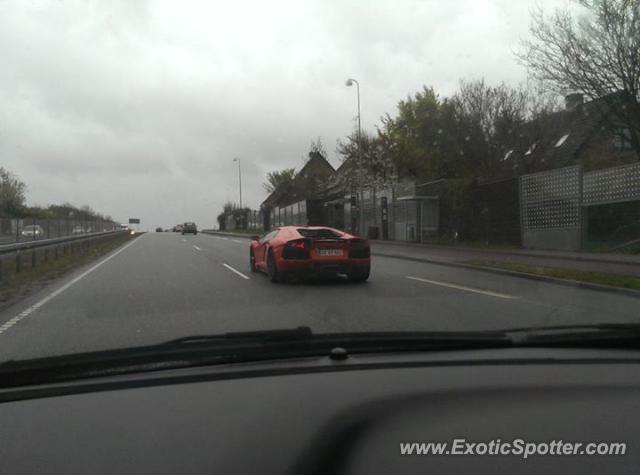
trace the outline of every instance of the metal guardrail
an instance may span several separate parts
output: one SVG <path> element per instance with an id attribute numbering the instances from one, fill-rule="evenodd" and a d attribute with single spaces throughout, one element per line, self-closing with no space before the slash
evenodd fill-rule
<path id="1" fill-rule="evenodd" d="M 9 254 L 21 251 L 26 251 L 54 246 L 68 243 L 94 239 L 108 236 L 128 233 L 128 231 L 120 230 L 112 231 L 93 233 L 71 236 L 38 240 L 33 240 L 4 245 L 0 245 L 0 255 Z"/>
<path id="2" fill-rule="evenodd" d="M 128 231 L 117 230 L 112 231 L 92 233 L 74 236 L 68 236 L 56 238 L 29 241 L 4 245 L 0 245 L 0 284 L 3 283 L 11 272 L 4 264 L 7 260 L 15 260 L 15 264 L 13 274 L 19 274 L 23 269 L 23 256 L 26 254 L 31 256 L 31 263 L 30 268 L 35 269 L 38 265 L 38 259 L 37 254 L 41 249 L 43 252 L 42 257 L 45 263 L 49 261 L 50 257 L 55 260 L 59 259 L 59 250 L 64 257 L 68 254 L 74 255 L 78 251 L 77 246 L 84 247 L 84 243 L 90 246 L 90 242 L 105 238 L 128 235 Z M 55 251 L 50 256 L 50 250 Z"/>

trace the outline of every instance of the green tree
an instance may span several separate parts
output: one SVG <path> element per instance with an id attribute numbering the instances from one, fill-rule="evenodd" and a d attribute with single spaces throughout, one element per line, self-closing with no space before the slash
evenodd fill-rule
<path id="1" fill-rule="evenodd" d="M 263 185 L 265 189 L 268 193 L 271 193 L 277 189 L 284 189 L 291 186 L 295 177 L 295 168 L 287 168 L 282 170 L 270 172 L 266 174 L 266 181 Z"/>
<path id="2" fill-rule="evenodd" d="M 440 174 L 442 161 L 442 152 L 441 147 L 444 131 L 441 126 L 440 119 L 442 101 L 432 88 L 424 87 L 422 91 L 398 103 L 397 110 L 397 116 L 393 118 L 388 114 L 382 118 L 382 126 L 379 131 L 384 151 L 394 163 L 400 175 L 419 178 L 431 178 Z"/>
<path id="3" fill-rule="evenodd" d="M 0 214 L 10 217 L 20 216 L 24 209 L 26 200 L 25 195 L 26 185 L 15 175 L 9 171 L 1 167 L 0 168 Z"/>

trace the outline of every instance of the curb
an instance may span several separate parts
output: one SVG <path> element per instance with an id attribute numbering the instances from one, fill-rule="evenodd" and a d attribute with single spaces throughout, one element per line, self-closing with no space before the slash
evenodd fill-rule
<path id="1" fill-rule="evenodd" d="M 460 247 L 433 244 L 405 243 L 401 243 L 397 241 L 389 241 L 371 240 L 372 244 L 377 244 L 404 247 L 410 248 L 435 249 L 447 251 L 453 251 L 474 252 L 488 254 L 494 254 L 529 257 L 564 260 L 592 262 L 633 266 L 640 266 L 640 262 L 625 260 L 626 254 L 620 254 L 620 259 L 605 258 L 597 257 L 597 254 L 586 254 L 582 256 L 562 255 L 546 254 L 534 252 L 529 252 L 525 250 L 509 249 L 491 249 L 467 247 L 459 246 Z"/>
<path id="2" fill-rule="evenodd" d="M 597 291 L 625 295 L 637 298 L 640 298 L 640 291 L 625 288 L 609 286 L 605 285 L 558 278 L 537 275 L 520 272 L 474 265 L 457 262 L 444 261 L 420 257 L 413 257 L 391 253 L 377 252 L 372 249 L 372 255 L 377 256 L 423 263 L 453 267 L 495 274 L 515 277 L 542 282 L 546 282 L 576 288 L 580 288 Z M 211 231 L 201 231 L 201 233 L 213 235 L 217 235 L 229 237 L 250 238 L 246 234 Z M 597 262 L 605 262 L 602 259 Z"/>
<path id="3" fill-rule="evenodd" d="M 640 291 L 620 287 L 616 287 L 599 284 L 557 278 L 507 270 L 454 262 L 449 262 L 423 258 L 417 258 L 394 254 L 380 253 L 373 251 L 372 255 L 411 261 L 466 269 L 500 275 L 504 275 L 537 281 L 552 283 L 565 286 L 574 287 L 603 292 L 614 293 L 640 298 Z"/>

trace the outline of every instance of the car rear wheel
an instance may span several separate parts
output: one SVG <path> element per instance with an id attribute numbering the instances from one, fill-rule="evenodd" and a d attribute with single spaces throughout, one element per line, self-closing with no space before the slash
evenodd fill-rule
<path id="1" fill-rule="evenodd" d="M 255 263 L 255 257 L 253 249 L 250 249 L 250 261 L 249 263 L 250 271 L 254 273 L 258 271 L 257 270 Z"/>
<path id="2" fill-rule="evenodd" d="M 278 270 L 277 265 L 275 259 L 271 250 L 269 250 L 267 261 L 267 270 L 269 278 L 272 282 L 279 282 L 281 278 L 280 272 Z"/>
<path id="3" fill-rule="evenodd" d="M 370 266 L 364 266 L 360 267 L 356 267 L 351 270 L 348 274 L 348 279 L 353 282 L 364 282 L 369 278 L 370 274 Z"/>

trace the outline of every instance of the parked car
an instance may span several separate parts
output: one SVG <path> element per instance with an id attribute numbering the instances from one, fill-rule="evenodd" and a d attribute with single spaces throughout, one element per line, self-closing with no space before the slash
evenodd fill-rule
<path id="1" fill-rule="evenodd" d="M 312 276 L 345 274 L 351 281 L 360 282 L 367 280 L 370 274 L 370 245 L 367 240 L 332 228 L 324 227 L 285 226 L 271 231 L 261 238 L 253 236 L 250 247 L 250 270 L 254 272 L 261 271 L 267 273 L 271 281 L 278 282 L 290 276 Z"/>
<path id="2" fill-rule="evenodd" d="M 163 231 L 162 227 L 158 227 L 154 230 L 157 232 L 163 232 Z"/>
<path id="3" fill-rule="evenodd" d="M 196 224 L 192 222 L 185 222 L 182 228 L 182 234 L 193 233 L 195 236 L 198 233 Z"/>
<path id="4" fill-rule="evenodd" d="M 82 226 L 78 225 L 77 225 L 72 228 L 71 234 L 81 234 L 85 233 L 85 230 Z"/>
<path id="5" fill-rule="evenodd" d="M 174 232 L 182 232 L 183 228 L 183 225 L 181 224 L 177 224 L 173 229 Z"/>
<path id="6" fill-rule="evenodd" d="M 44 229 L 39 225 L 25 225 L 20 234 L 23 237 L 39 238 L 44 236 Z"/>

